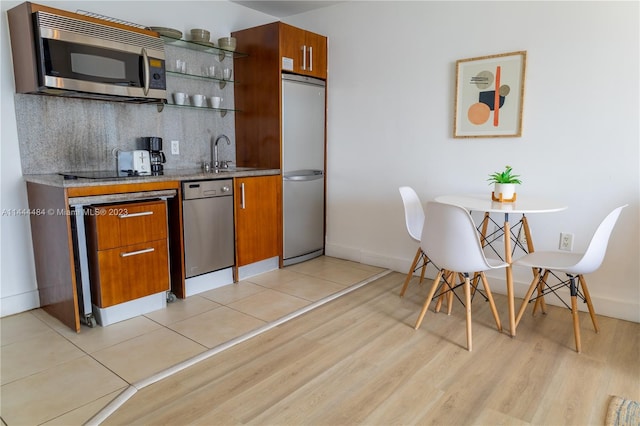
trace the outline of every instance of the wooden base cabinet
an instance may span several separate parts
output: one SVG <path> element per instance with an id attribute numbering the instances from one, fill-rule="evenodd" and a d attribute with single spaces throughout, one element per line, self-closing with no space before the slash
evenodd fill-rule
<path id="1" fill-rule="evenodd" d="M 235 203 L 234 209 L 236 233 L 236 268 L 281 255 L 282 240 L 281 217 L 281 175 L 272 175 L 270 176 L 236 178 L 234 191 Z"/>
<path id="2" fill-rule="evenodd" d="M 92 304 L 104 308 L 153 294 L 168 291 L 170 286 L 167 232 L 167 209 L 165 201 L 150 201 L 123 204 L 88 207 L 86 216 L 88 251 L 91 281 Z"/>

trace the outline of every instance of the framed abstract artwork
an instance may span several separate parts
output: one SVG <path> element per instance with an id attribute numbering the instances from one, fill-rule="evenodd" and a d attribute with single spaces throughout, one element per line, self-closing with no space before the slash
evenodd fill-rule
<path id="1" fill-rule="evenodd" d="M 526 51 L 508 53 L 460 60 L 456 61 L 456 90 L 454 124 L 454 138 L 507 137 L 520 137 L 522 132 L 522 120 L 526 58 Z"/>

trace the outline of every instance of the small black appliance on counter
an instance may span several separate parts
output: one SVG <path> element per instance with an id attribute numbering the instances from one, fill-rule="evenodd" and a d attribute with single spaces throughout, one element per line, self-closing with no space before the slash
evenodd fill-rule
<path id="1" fill-rule="evenodd" d="M 156 175 L 163 174 L 163 165 L 166 161 L 165 155 L 162 151 L 162 138 L 158 137 L 144 137 L 143 140 L 145 148 L 150 152 L 151 173 Z"/>

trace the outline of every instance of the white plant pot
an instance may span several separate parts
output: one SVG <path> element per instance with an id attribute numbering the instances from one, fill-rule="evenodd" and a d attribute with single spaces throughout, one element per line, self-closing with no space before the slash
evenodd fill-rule
<path id="1" fill-rule="evenodd" d="M 494 197 L 505 200 L 509 200 L 513 199 L 515 194 L 516 184 L 508 184 L 494 183 Z"/>

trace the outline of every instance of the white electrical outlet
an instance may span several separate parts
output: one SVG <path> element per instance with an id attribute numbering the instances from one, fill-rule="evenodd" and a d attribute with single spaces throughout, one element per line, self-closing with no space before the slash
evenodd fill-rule
<path id="1" fill-rule="evenodd" d="M 559 249 L 565 251 L 572 251 L 573 249 L 573 234 L 569 233 L 560 233 L 560 236 Z"/>
<path id="2" fill-rule="evenodd" d="M 179 142 L 180 141 L 174 140 L 172 141 L 171 142 L 171 153 L 174 155 L 179 155 Z"/>

